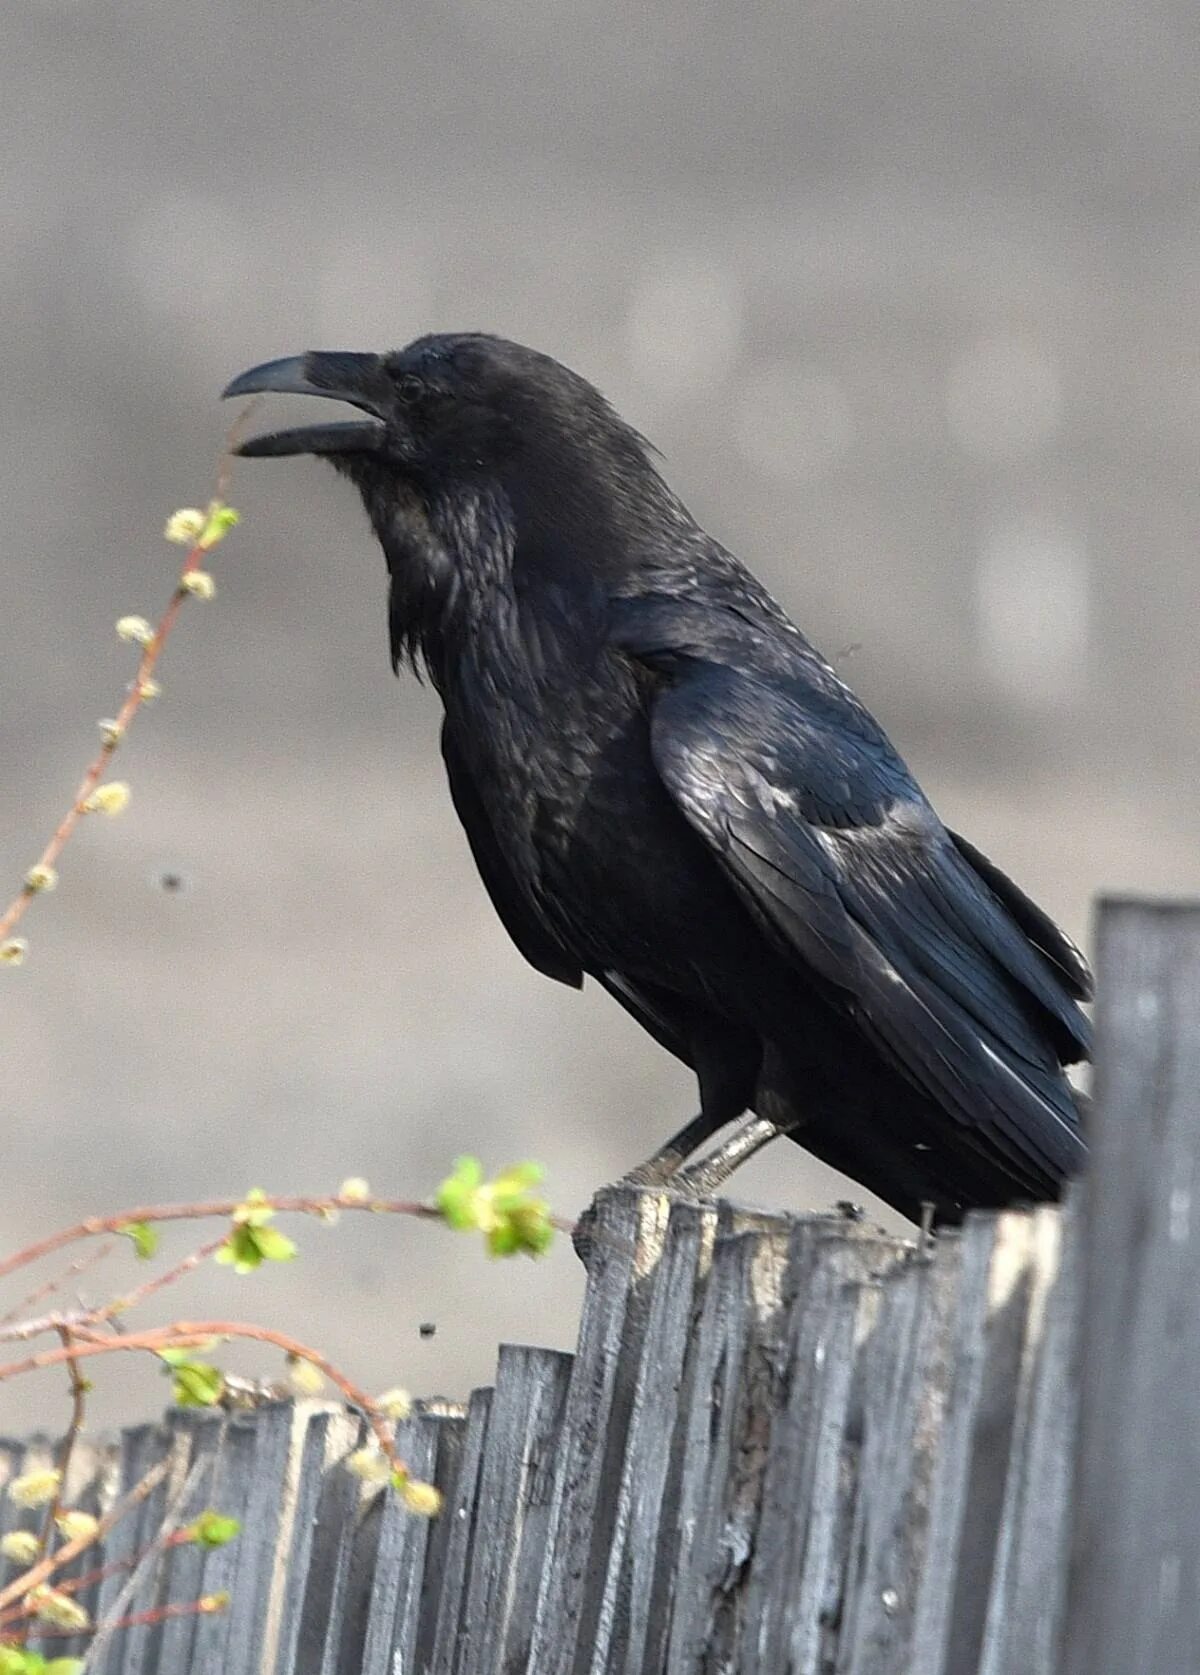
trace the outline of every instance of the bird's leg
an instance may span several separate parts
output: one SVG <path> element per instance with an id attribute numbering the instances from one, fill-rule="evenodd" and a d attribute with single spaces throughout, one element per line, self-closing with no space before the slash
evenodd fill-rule
<path id="1" fill-rule="evenodd" d="M 748 1118 L 710 1154 L 697 1162 L 678 1171 L 671 1185 L 698 1198 L 711 1198 L 741 1164 L 786 1130 L 766 1116 L 755 1115 Z"/>
<path id="2" fill-rule="evenodd" d="M 667 1184 L 676 1176 L 687 1159 L 702 1145 L 711 1138 L 714 1131 L 713 1116 L 702 1111 L 682 1128 L 641 1164 L 622 1177 L 622 1184 L 643 1187 L 659 1187 Z"/>
<path id="3" fill-rule="evenodd" d="M 761 1044 L 752 1033 L 706 1019 L 696 1027 L 690 1045 L 699 1087 L 701 1111 L 646 1160 L 623 1178 L 626 1185 L 655 1188 L 674 1182 L 685 1162 L 721 1130 L 744 1114 L 752 1097 L 761 1058 Z"/>

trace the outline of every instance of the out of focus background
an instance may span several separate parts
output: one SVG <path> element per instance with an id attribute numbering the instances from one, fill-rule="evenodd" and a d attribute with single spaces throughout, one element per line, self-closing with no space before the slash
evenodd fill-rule
<path id="1" fill-rule="evenodd" d="M 168 511 L 206 498 L 228 414 L 216 392 L 247 364 L 308 348 L 391 348 L 428 329 L 488 328 L 544 348 L 589 375 L 665 453 L 667 475 L 705 524 L 753 565 L 881 717 L 942 811 L 1085 941 L 1097 890 L 1196 888 L 1200 450 L 1200 24 L 1193 0 L 876 1 L 767 7 L 573 0 L 366 0 L 336 8 L 309 0 L 14 0 L 0 53 L 0 663 L 4 781 L 0 859 L 14 888 L 62 811 L 133 666 L 111 627 L 122 612 L 158 615 L 179 561 L 159 536 Z M 241 465 L 230 494 L 246 522 L 217 556 L 218 601 L 189 610 L 119 765 L 135 796 L 121 821 L 89 821 L 64 859 L 60 889 L 28 915 L 29 962 L 0 976 L 4 1061 L 0 1242 L 10 1248 L 92 1211 L 262 1187 L 320 1191 L 360 1173 L 380 1192 L 423 1196 L 460 1152 L 545 1162 L 554 1206 L 569 1215 L 692 1112 L 691 1079 L 600 994 L 562 990 L 525 968 L 492 915 L 444 793 L 432 696 L 387 668 L 382 561 L 351 491 L 315 461 Z M 540 1264 L 488 1264 L 472 1241 L 419 1225 L 348 1216 L 335 1232 L 300 1224 L 301 1262 L 245 1281 L 212 1266 L 173 1297 L 177 1311 L 263 1316 L 325 1348 L 366 1383 L 459 1394 L 490 1373 L 498 1338 L 571 1344 L 582 1276 L 566 1242 Z M 782 1144 L 744 1171 L 739 1192 L 765 1203 L 823 1206 L 849 1189 Z M 109 1419 L 154 1411 L 165 1393 L 150 1374 L 106 1365 L 92 1411 Z M 58 1421 L 58 1382 L 5 1390 L 0 1425 Z"/>

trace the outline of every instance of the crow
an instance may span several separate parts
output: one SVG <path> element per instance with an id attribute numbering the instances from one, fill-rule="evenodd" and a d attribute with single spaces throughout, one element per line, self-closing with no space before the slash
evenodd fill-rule
<path id="1" fill-rule="evenodd" d="M 490 334 L 429 334 L 395 353 L 313 352 L 256 366 L 227 385 L 225 397 L 280 391 L 333 398 L 364 415 L 245 439 L 243 457 L 321 456 L 357 488 L 387 561 L 392 665 L 425 669 L 444 706 L 441 743 L 451 797 L 487 892 L 516 947 L 542 974 L 577 987 L 590 976 L 697 1077 L 700 1113 L 626 1179 L 708 1194 L 766 1141 L 784 1133 L 909 1217 L 956 1223 L 968 1209 L 1052 1196 L 1083 1161 L 1082 1102 L 1063 1068 L 1088 1056 L 1090 976 L 1082 955 L 1045 913 L 973 845 L 944 826 L 883 730 L 748 569 L 697 524 L 658 470 L 653 449 L 586 380 L 548 356 Z M 733 1123 L 723 1143 L 695 1155 Z"/>

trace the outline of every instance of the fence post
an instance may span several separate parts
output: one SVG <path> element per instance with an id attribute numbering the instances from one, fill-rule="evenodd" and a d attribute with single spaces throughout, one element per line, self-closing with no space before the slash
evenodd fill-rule
<path id="1" fill-rule="evenodd" d="M 1117 900 L 1103 904 L 1099 920 L 1099 1047 L 1092 1159 L 1085 1194 L 1079 1432 L 1075 1459 L 1075 1496 L 1063 1661 L 1063 1675 L 1179 1675 L 1200 1670 L 1200 906 Z"/>

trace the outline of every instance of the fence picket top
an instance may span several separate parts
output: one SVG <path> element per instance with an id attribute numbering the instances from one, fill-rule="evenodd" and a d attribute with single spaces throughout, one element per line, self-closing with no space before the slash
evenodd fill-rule
<path id="1" fill-rule="evenodd" d="M 478 1502 L 494 1394 L 490 1387 L 471 1392 L 461 1455 L 453 1486 L 441 1515 L 446 1522 L 447 1535 L 442 1559 L 433 1654 L 429 1664 L 430 1675 L 457 1675 L 462 1649 L 467 1589 L 471 1568 L 473 1547 L 481 1525 L 485 1540 L 493 1535 Z"/>
<path id="2" fill-rule="evenodd" d="M 952 1319 L 959 1288 L 962 1247 L 957 1236 L 941 1236 L 930 1258 L 912 1255 L 874 1284 L 879 1301 L 857 1363 L 852 1407 L 861 1442 L 851 1495 L 852 1505 L 841 1588 L 839 1668 L 851 1675 L 891 1675 L 892 1670 L 907 1669 L 917 1591 L 926 1553 L 931 1493 L 950 1376 Z"/>
<path id="3" fill-rule="evenodd" d="M 671 1205 L 664 1253 L 653 1274 L 644 1338 L 636 1369 L 607 1554 L 596 1572 L 594 1622 L 586 1645 L 588 1671 L 622 1670 L 634 1675 L 654 1664 L 667 1622 L 667 1609 L 680 1542 L 679 1487 L 683 1467 L 680 1414 L 688 1386 L 686 1365 L 699 1303 L 708 1272 L 717 1218 L 713 1210 L 679 1200 Z"/>
<path id="4" fill-rule="evenodd" d="M 455 1675 L 485 1675 L 503 1667 L 523 1667 L 532 1635 L 552 1495 L 554 1462 L 558 1455 L 571 1365 L 569 1354 L 506 1344 L 501 1349 L 488 1422 L 487 1445 L 481 1463 L 478 1499 L 481 1538 L 473 1543 L 462 1614 L 460 1656 Z M 490 1539 L 495 1530 L 503 1531 L 503 1540 Z"/>
<path id="5" fill-rule="evenodd" d="M 313 1652 L 310 1645 L 301 1652 L 301 1639 L 317 1541 L 317 1523 L 323 1505 L 330 1506 L 325 1491 L 328 1477 L 356 1445 L 361 1432 L 360 1419 L 331 1403 L 297 1403 L 288 1461 L 288 1473 L 281 1495 L 280 1551 L 285 1558 L 285 1573 L 281 1588 L 277 1576 L 270 1604 L 270 1623 L 279 1623 L 275 1635 L 265 1635 L 265 1653 L 274 1652 L 273 1675 L 291 1675 L 301 1667 L 312 1668 Z M 322 1559 L 317 1553 L 317 1571 L 322 1571 Z"/>
<path id="6" fill-rule="evenodd" d="M 1035 1238 L 1038 1248 L 1040 1298 L 1033 1299 L 1040 1316 L 1030 1323 L 1032 1369 L 1014 1427 L 1014 1448 L 1010 1471 L 1010 1498 L 1001 1532 L 1006 1549 L 991 1603 L 979 1675 L 1060 1675 L 1058 1649 L 1065 1598 L 1065 1573 L 1061 1558 L 1066 1549 L 1070 1500 L 1071 1440 L 1075 1433 L 1077 1401 L 1076 1355 L 1080 1267 L 1080 1194 L 1071 1192 L 1061 1212 L 1044 1206 L 1035 1213 Z"/>
<path id="7" fill-rule="evenodd" d="M 617 1187 L 599 1193 L 593 1207 L 587 1258 L 588 1280 L 576 1352 L 571 1371 L 547 1532 L 548 1555 L 539 1590 L 528 1660 L 528 1669 L 572 1671 L 589 1650 L 581 1630 L 584 1611 L 598 1615 L 600 1596 L 588 1592 L 596 1554 L 605 1544 L 616 1516 L 618 1474 L 614 1464 L 634 1397 L 636 1371 L 653 1291 L 650 1281 L 660 1263 L 669 1220 L 670 1199 L 662 1193 Z"/>
<path id="8" fill-rule="evenodd" d="M 217 1409 L 175 1409 L 167 1417 L 178 1464 L 174 1490 L 169 1499 L 172 1521 L 179 1526 L 191 1522 L 216 1500 L 218 1480 L 229 1476 L 222 1468 L 227 1455 L 221 1444 L 227 1444 L 225 1415 Z M 155 1557 L 152 1603 L 167 1606 L 196 1599 L 204 1593 L 205 1551 L 196 1544 L 184 1544 Z M 147 1668 L 197 1669 L 197 1675 L 209 1675 L 208 1669 L 195 1658 L 198 1621 L 194 1616 L 179 1616 L 147 1629 L 145 1661 Z M 236 1497 L 229 1514 L 237 1517 L 241 1497 Z"/>
<path id="9" fill-rule="evenodd" d="M 392 1675 L 393 1667 L 411 1669 L 420 1618 L 420 1603 L 425 1581 L 425 1563 L 430 1521 L 411 1517 L 400 1498 L 385 1487 L 376 1495 L 379 1526 L 373 1561 L 373 1577 L 364 1609 L 360 1675 Z M 435 1476 L 438 1441 L 437 1422 L 418 1409 L 396 1428 L 396 1449 L 414 1477 L 429 1481 Z"/>

